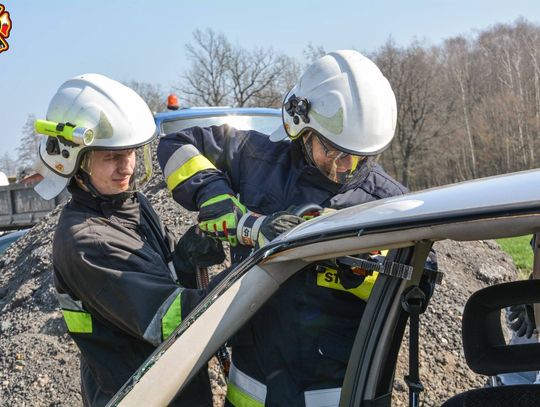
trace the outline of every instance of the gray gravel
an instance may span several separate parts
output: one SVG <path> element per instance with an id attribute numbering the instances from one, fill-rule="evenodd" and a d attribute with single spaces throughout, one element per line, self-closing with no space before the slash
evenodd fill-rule
<path id="1" fill-rule="evenodd" d="M 81 406 L 77 348 L 66 333 L 54 294 L 51 260 L 51 241 L 60 208 L 57 208 L 14 245 L 10 247 L 0 259 L 0 406 Z M 509 281 L 516 278 L 516 270 L 509 257 L 503 253 L 495 242 L 485 241 L 464 243 L 447 241 L 436 243 L 440 267 L 446 274 L 443 284 L 439 288 L 421 322 L 421 375 L 426 390 L 423 395 L 424 406 L 436 406 L 449 397 L 466 389 L 483 386 L 486 379 L 473 374 L 465 365 L 461 348 L 460 327 L 461 314 L 465 301 L 472 292 L 490 283 Z M 154 183 L 145 190 L 157 211 L 171 230 L 178 235 L 194 223 L 194 214 L 181 209 L 172 199 L 160 181 L 162 174 L 157 174 Z M 407 406 L 407 390 L 402 378 L 406 374 L 407 362 L 406 348 L 401 350 L 392 400 L 396 406 Z M 224 382 L 214 361 L 210 361 L 210 369 L 213 379 L 216 405 L 220 405 L 224 395 Z"/>

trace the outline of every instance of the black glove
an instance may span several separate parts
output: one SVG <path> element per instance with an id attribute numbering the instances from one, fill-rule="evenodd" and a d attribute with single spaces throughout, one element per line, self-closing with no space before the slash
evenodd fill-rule
<path id="1" fill-rule="evenodd" d="M 185 273 L 190 273 L 194 274 L 196 271 L 196 267 L 208 267 L 212 265 L 222 263 L 225 259 L 225 255 L 221 241 L 212 238 L 198 231 L 198 225 L 191 227 L 180 239 L 177 243 L 173 256 L 173 265 L 178 272 Z"/>
<path id="2" fill-rule="evenodd" d="M 521 305 L 516 305 L 509 307 L 509 312 L 508 319 L 511 323 L 511 329 L 515 332 L 518 337 L 522 337 L 525 335 L 527 339 L 531 337 L 536 326 L 533 308 L 532 305 L 526 304 Z"/>
<path id="3" fill-rule="evenodd" d="M 304 219 L 298 216 L 283 211 L 281 212 L 277 212 L 271 215 L 266 216 L 261 224 L 258 235 L 257 240 L 258 247 L 263 247 L 278 236 L 293 228 L 303 222 L 304 222 Z"/>

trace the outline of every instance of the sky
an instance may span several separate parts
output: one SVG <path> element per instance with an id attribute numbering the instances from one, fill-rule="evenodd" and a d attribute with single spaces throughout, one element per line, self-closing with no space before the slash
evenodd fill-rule
<path id="1" fill-rule="evenodd" d="M 8 40 L 10 49 L 0 54 L 0 157 L 9 152 L 16 159 L 22 128 L 30 113 L 44 119 L 48 103 L 60 85 L 69 78 L 84 73 L 100 73 L 120 81 L 134 80 L 162 85 L 165 97 L 188 67 L 184 45 L 191 42 L 193 30 L 209 28 L 226 36 L 232 43 L 246 48 L 265 47 L 302 59 L 304 49 L 310 43 L 328 50 L 351 48 L 369 52 L 375 51 L 391 37 L 399 45 L 405 46 L 417 39 L 428 44 L 439 44 L 445 39 L 457 35 L 472 35 L 497 23 L 511 23 L 521 16 L 533 23 L 540 23 L 540 0 L 331 0 L 295 0 L 251 1 L 244 0 L 150 1 L 132 0 L 84 1 L 62 0 L 0 0 L 10 14 L 13 25 Z"/>

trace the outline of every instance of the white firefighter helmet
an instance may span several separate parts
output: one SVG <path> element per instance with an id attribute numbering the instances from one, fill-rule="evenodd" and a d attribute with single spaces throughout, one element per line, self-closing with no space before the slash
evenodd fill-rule
<path id="1" fill-rule="evenodd" d="M 47 120 L 36 120 L 36 132 L 45 135 L 40 142 L 39 153 L 38 171 L 45 178 L 34 188 L 44 199 L 51 199 L 59 194 L 78 170 L 83 153 L 91 149 L 112 150 L 120 150 L 134 148 L 148 144 L 156 137 L 157 131 L 153 116 L 144 100 L 134 91 L 118 82 L 99 74 L 85 74 L 71 79 L 62 84 L 50 102 L 47 113 Z"/>
<path id="2" fill-rule="evenodd" d="M 299 138 L 305 131 L 310 130 L 321 136 L 337 149 L 352 154 L 363 156 L 377 155 L 386 149 L 394 136 L 397 112 L 395 96 L 388 81 L 373 62 L 355 50 L 341 50 L 328 53 L 309 66 L 295 86 L 289 91 L 284 100 L 282 109 L 283 125 L 270 136 L 271 141 L 279 141 L 288 137 L 293 140 Z"/>

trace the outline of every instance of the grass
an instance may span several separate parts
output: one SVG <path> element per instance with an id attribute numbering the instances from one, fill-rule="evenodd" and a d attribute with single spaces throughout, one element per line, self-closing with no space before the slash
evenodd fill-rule
<path id="1" fill-rule="evenodd" d="M 511 256 L 520 273 L 520 278 L 527 278 L 532 270 L 533 262 L 533 255 L 530 243 L 532 236 L 529 235 L 511 238 L 499 239 L 496 240 L 503 250 Z"/>

